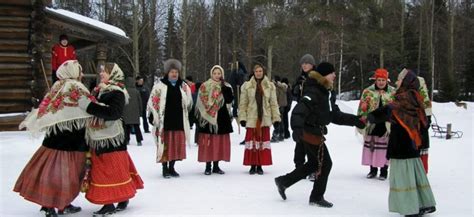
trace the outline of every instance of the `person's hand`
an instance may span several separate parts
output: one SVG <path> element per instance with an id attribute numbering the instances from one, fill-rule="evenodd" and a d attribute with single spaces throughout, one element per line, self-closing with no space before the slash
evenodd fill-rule
<path id="1" fill-rule="evenodd" d="M 246 121 L 240 121 L 240 125 L 243 127 L 246 127 Z"/>
<path id="2" fill-rule="evenodd" d="M 80 97 L 78 101 L 78 105 L 81 109 L 86 110 L 87 110 L 87 108 L 91 102 L 91 100 L 85 96 L 81 96 L 83 97 Z"/>

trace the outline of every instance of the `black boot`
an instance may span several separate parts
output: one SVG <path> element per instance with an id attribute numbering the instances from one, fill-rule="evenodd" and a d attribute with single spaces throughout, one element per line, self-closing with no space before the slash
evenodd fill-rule
<path id="1" fill-rule="evenodd" d="M 211 175 L 211 162 L 206 162 L 206 166 L 204 174 L 207 175 Z"/>
<path id="2" fill-rule="evenodd" d="M 436 211 L 436 209 L 433 205 L 432 207 L 429 207 L 421 208 L 419 212 L 419 215 L 422 216 L 422 215 L 432 213 Z"/>
<path id="3" fill-rule="evenodd" d="M 171 176 L 168 168 L 168 164 L 169 163 L 165 162 L 163 163 L 162 164 L 162 171 L 163 171 L 162 173 L 164 178 L 170 178 Z"/>
<path id="4" fill-rule="evenodd" d="M 410 215 L 405 215 L 405 217 L 419 217 L 422 215 L 417 214 L 414 214 Z"/>
<path id="5" fill-rule="evenodd" d="M 264 174 L 263 170 L 261 165 L 260 165 L 256 167 L 256 170 L 257 174 L 262 175 Z"/>
<path id="6" fill-rule="evenodd" d="M 115 210 L 117 212 L 118 212 L 122 211 L 126 209 L 129 203 L 129 200 L 127 200 L 125 201 L 119 202 Z"/>
<path id="7" fill-rule="evenodd" d="M 249 171 L 250 176 L 251 175 L 254 175 L 256 172 L 256 166 L 254 165 L 252 165 Z"/>
<path id="8" fill-rule="evenodd" d="M 370 166 L 370 172 L 367 174 L 366 178 L 371 179 L 375 177 L 376 177 L 378 169 L 376 168 L 378 167 L 374 167 Z"/>
<path id="9" fill-rule="evenodd" d="M 58 216 L 55 210 L 55 208 L 53 208 L 41 207 L 40 211 L 44 213 L 45 217 L 56 217 Z"/>
<path id="10" fill-rule="evenodd" d="M 215 161 L 214 160 L 213 165 L 212 173 L 217 173 L 223 175 L 221 174 L 225 174 L 225 172 L 220 169 L 218 163 L 219 165 L 219 161 Z"/>
<path id="11" fill-rule="evenodd" d="M 169 163 L 169 172 L 172 178 L 173 177 L 180 177 L 179 173 L 177 173 L 174 167 L 175 163 L 175 160 L 171 161 Z"/>
<path id="12" fill-rule="evenodd" d="M 112 204 L 107 204 L 105 205 L 99 210 L 93 213 L 93 217 L 101 217 L 111 215 L 115 212 L 115 206 Z"/>
<path id="13" fill-rule="evenodd" d="M 61 215 L 76 213 L 81 211 L 82 210 L 81 207 L 77 207 L 72 205 L 73 204 L 70 204 L 67 206 L 62 210 L 58 210 L 58 214 Z"/>
<path id="14" fill-rule="evenodd" d="M 383 180 L 382 181 L 387 179 L 388 173 L 388 165 L 386 165 L 380 169 L 380 173 L 379 180 Z"/>
<path id="15" fill-rule="evenodd" d="M 275 183 L 277 187 L 279 193 L 283 200 L 286 200 L 287 198 L 285 192 L 286 188 L 283 184 L 283 181 L 284 177 L 282 176 L 275 178 Z"/>
<path id="16" fill-rule="evenodd" d="M 332 203 L 327 201 L 323 198 L 316 200 L 310 200 L 309 204 L 311 205 L 315 205 L 326 208 L 330 208 L 334 206 L 333 205 Z"/>

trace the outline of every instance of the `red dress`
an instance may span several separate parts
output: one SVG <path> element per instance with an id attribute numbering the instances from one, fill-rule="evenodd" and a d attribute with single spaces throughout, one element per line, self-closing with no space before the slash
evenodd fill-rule
<path id="1" fill-rule="evenodd" d="M 246 128 L 245 145 L 244 160 L 243 164 L 247 166 L 248 165 L 272 165 L 272 161 L 270 141 L 270 127 L 261 127 L 259 131 L 257 128 Z"/>

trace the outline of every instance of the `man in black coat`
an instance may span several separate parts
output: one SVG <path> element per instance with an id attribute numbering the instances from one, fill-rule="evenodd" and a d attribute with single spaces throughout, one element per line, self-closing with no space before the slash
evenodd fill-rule
<path id="1" fill-rule="evenodd" d="M 324 135 L 328 133 L 326 126 L 330 123 L 334 123 L 340 125 L 356 126 L 363 129 L 365 125 L 357 116 L 341 112 L 335 101 L 336 101 L 335 95 L 332 90 L 333 83 L 336 76 L 334 66 L 326 62 L 319 64 L 316 70 L 308 72 L 308 78 L 305 82 L 305 90 L 304 95 L 294 109 L 291 118 L 291 126 L 293 130 L 293 137 L 294 141 L 299 142 L 303 145 L 304 150 L 308 157 L 308 161 L 303 165 L 298 167 L 288 174 L 275 178 L 275 182 L 282 198 L 286 200 L 285 190 L 300 180 L 312 173 L 316 172 L 317 178 L 313 186 L 309 201 L 310 205 L 316 205 L 329 208 L 334 205 L 324 199 L 324 195 L 326 188 L 329 174 L 332 166 L 332 162 L 326 145 Z"/>
<path id="2" fill-rule="evenodd" d="M 150 133 L 149 127 L 146 116 L 146 112 L 147 104 L 150 94 L 150 90 L 144 85 L 144 81 L 143 77 L 139 76 L 137 76 L 136 79 L 136 87 L 140 94 L 142 106 L 141 107 L 140 115 L 142 118 L 143 126 L 145 134 L 146 133 Z"/>

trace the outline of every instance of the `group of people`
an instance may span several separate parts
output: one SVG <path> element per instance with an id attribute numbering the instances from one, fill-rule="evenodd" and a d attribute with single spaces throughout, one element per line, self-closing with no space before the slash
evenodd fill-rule
<path id="1" fill-rule="evenodd" d="M 164 178 L 179 177 L 175 163 L 186 158 L 186 146 L 190 140 L 190 116 L 195 118 L 198 148 L 198 161 L 205 164 L 204 175 L 226 174 L 219 166 L 220 161 L 230 161 L 231 149 L 232 118 L 237 118 L 239 124 L 246 129 L 244 145 L 243 165 L 249 166 L 249 174 L 264 174 L 262 166 L 272 165 L 271 142 L 289 138 L 288 125 L 292 127 L 295 144 L 294 158 L 295 170 L 274 179 L 281 198 L 286 199 L 286 190 L 295 183 L 313 174 L 314 182 L 309 199 L 309 204 L 328 208 L 334 206 L 324 196 L 332 164 L 325 137 L 328 132 L 327 125 L 332 123 L 357 127 L 364 136 L 362 164 L 371 166 L 367 178 L 375 178 L 380 167 L 380 180 L 390 177 L 389 210 L 409 216 L 416 216 L 435 211 L 435 202 L 427 177 L 427 128 L 430 102 L 423 93 L 423 81 L 408 69 L 399 73 L 396 89 L 388 85 L 388 71 L 379 68 L 373 76 L 374 84 L 364 90 L 357 115 L 342 112 L 337 105 L 333 87 L 336 76 L 334 66 L 326 61 L 317 65 L 313 56 L 306 54 L 300 60 L 302 72 L 293 88 L 278 78 L 272 80 L 266 75 L 265 66 L 254 64 L 250 78 L 236 88 L 225 81 L 223 68 L 218 65 L 212 67 L 208 79 L 197 88 L 181 78 L 182 63 L 175 59 L 165 60 L 163 77 L 155 84 L 150 92 L 143 88 L 143 78 L 127 78 L 117 64 L 108 63 L 101 67 L 100 82 L 91 93 L 81 82 L 82 68 L 77 60 L 65 60 L 54 73 L 58 79 L 43 99 L 38 109 L 33 110 L 21 125 L 31 132 L 46 132 L 42 145 L 25 167 L 13 189 L 26 199 L 40 205 L 46 216 L 79 212 L 81 208 L 70 204 L 82 190 L 91 203 L 104 205 L 93 215 L 102 216 L 126 209 L 130 199 L 143 187 L 143 183 L 127 151 L 130 132 L 140 133 L 139 120 L 127 121 L 128 108 L 141 116 L 148 132 L 147 120 L 152 126 L 152 134 L 157 147 L 156 162 L 162 164 L 162 174 Z M 288 114 L 293 96 L 297 102 L 289 120 Z M 270 132 L 271 125 L 275 128 L 272 139 Z M 141 133 L 137 138 L 137 144 L 141 145 Z"/>

